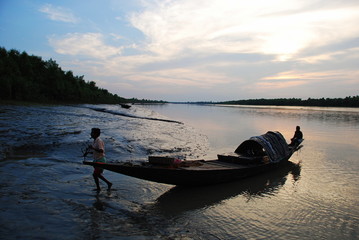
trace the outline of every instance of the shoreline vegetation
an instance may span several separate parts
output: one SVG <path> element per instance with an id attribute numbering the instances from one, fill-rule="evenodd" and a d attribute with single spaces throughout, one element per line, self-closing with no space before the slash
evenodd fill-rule
<path id="1" fill-rule="evenodd" d="M 29 55 L 25 52 L 21 53 L 17 50 L 12 49 L 8 51 L 4 48 L 0 46 L 0 103 L 11 104 L 27 105 L 39 103 L 42 104 L 79 104 L 87 103 L 96 104 L 122 104 L 129 103 L 152 104 L 163 104 L 169 102 L 160 100 L 150 100 L 144 99 L 140 100 L 135 98 L 127 99 L 111 93 L 107 90 L 98 87 L 94 81 L 85 81 L 83 76 L 74 76 L 73 71 L 65 71 L 53 60 L 44 61 L 40 56 Z M 171 103 L 192 104 L 214 104 L 237 105 L 253 105 L 276 106 L 298 106 L 333 107 L 359 107 L 359 95 L 342 98 L 321 98 L 317 99 L 311 98 L 304 100 L 297 98 L 257 99 L 237 100 L 217 102 L 173 102 Z"/>
<path id="2" fill-rule="evenodd" d="M 303 100 L 299 98 L 288 98 L 266 99 L 263 98 L 259 99 L 236 100 L 228 101 L 216 102 L 212 101 L 192 102 L 186 102 L 189 104 L 200 104 L 223 105 L 230 105 L 263 106 L 274 106 L 305 107 L 345 107 L 354 108 L 359 107 L 359 95 L 355 96 L 350 96 L 343 98 L 321 98 L 317 99 L 313 98 L 308 98 L 307 100 Z"/>
<path id="3" fill-rule="evenodd" d="M 237 100 L 216 102 L 214 101 L 186 102 L 171 102 L 177 104 L 184 104 L 184 103 L 188 104 L 211 105 L 222 105 L 255 106 L 277 106 L 300 107 L 342 107 L 355 108 L 359 107 L 359 95 L 355 96 L 350 96 L 343 98 L 321 98 L 317 99 L 313 98 L 308 98 L 307 100 L 303 100 L 299 98 L 286 98 L 268 99 L 260 98 L 262 99 L 257 99 Z"/>
<path id="4" fill-rule="evenodd" d="M 40 56 L 29 55 L 25 52 L 20 53 L 19 51 L 13 49 L 8 51 L 4 48 L 0 46 L 0 102 L 4 103 L 19 104 L 43 103 L 48 104 L 74 104 L 89 103 L 98 104 L 102 103 L 111 104 L 136 103 L 166 103 L 162 101 L 141 99 L 141 100 L 135 98 L 127 99 L 111 93 L 107 90 L 98 87 L 94 81 L 85 81 L 83 76 L 75 76 L 72 71 L 65 71 L 53 60 L 44 61 Z"/>
<path id="5" fill-rule="evenodd" d="M 238 100 L 232 101 L 216 102 L 215 104 L 238 105 L 251 105 L 274 106 L 293 106 L 316 107 L 359 107 L 359 95 L 355 96 L 350 96 L 343 98 L 318 98 L 320 99 L 308 98 L 307 100 L 303 100 L 299 98 L 289 98 L 267 99 L 258 99 Z"/>

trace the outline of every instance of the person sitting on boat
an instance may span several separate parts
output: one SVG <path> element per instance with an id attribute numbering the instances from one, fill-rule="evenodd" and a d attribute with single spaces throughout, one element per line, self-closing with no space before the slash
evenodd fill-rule
<path id="1" fill-rule="evenodd" d="M 291 144 L 291 146 L 300 144 L 303 140 L 303 134 L 300 129 L 300 126 L 296 126 L 296 130 L 292 139 L 291 140 L 290 146 Z"/>
<path id="2" fill-rule="evenodd" d="M 94 140 L 93 144 L 88 147 L 89 149 L 93 150 L 93 158 L 94 158 L 93 162 L 101 162 L 106 163 L 104 142 L 100 138 L 101 130 L 98 128 L 92 128 L 91 132 L 91 136 Z M 99 179 L 100 179 L 107 183 L 108 187 L 108 190 L 110 190 L 112 185 L 112 183 L 105 178 L 102 174 L 103 172 L 103 168 L 95 167 L 94 168 L 93 176 L 97 189 L 95 190 L 100 191 Z"/>

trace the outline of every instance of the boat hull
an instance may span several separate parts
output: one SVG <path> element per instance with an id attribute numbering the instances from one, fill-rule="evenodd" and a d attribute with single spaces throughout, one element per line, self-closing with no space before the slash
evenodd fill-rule
<path id="1" fill-rule="evenodd" d="M 155 182 L 174 185 L 189 186 L 209 185 L 233 181 L 248 177 L 268 171 L 281 166 L 285 162 L 287 162 L 290 156 L 277 163 L 245 165 L 223 163 L 217 160 L 207 161 L 201 161 L 203 165 L 199 167 L 162 167 L 147 165 L 134 165 L 127 163 L 104 163 L 84 162 L 84 164 L 102 168 L 111 171 L 133 177 Z"/>

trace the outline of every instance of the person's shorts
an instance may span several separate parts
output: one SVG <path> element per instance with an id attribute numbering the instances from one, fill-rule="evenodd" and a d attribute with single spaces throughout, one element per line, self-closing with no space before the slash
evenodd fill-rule
<path id="1" fill-rule="evenodd" d="M 103 173 L 104 169 L 99 167 L 94 167 L 94 172 L 92 172 L 96 175 L 101 175 Z M 103 158 L 96 160 L 93 161 L 95 162 L 99 162 L 106 163 L 106 159 L 104 156 Z"/>
<path id="2" fill-rule="evenodd" d="M 103 168 L 95 167 L 94 166 L 94 170 L 93 174 L 97 175 L 101 175 L 103 172 L 104 171 Z"/>

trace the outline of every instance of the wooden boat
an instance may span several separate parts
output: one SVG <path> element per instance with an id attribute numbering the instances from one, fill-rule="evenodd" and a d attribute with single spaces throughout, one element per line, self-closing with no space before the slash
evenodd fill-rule
<path id="1" fill-rule="evenodd" d="M 123 103 L 122 104 L 118 104 L 123 108 L 127 109 L 131 108 L 131 105 Z"/>
<path id="2" fill-rule="evenodd" d="M 292 146 L 287 144 L 283 136 L 278 132 L 268 132 L 260 136 L 253 137 L 243 142 L 233 153 L 227 154 L 219 154 L 217 160 L 205 160 L 183 161 L 170 157 L 154 156 L 150 156 L 148 161 L 140 162 L 99 163 L 84 161 L 84 164 L 102 168 L 111 171 L 138 178 L 150 181 L 174 185 L 192 186 L 216 184 L 233 181 L 265 172 L 279 167 L 291 157 L 293 153 L 300 149 L 303 145 L 297 144 Z"/>

